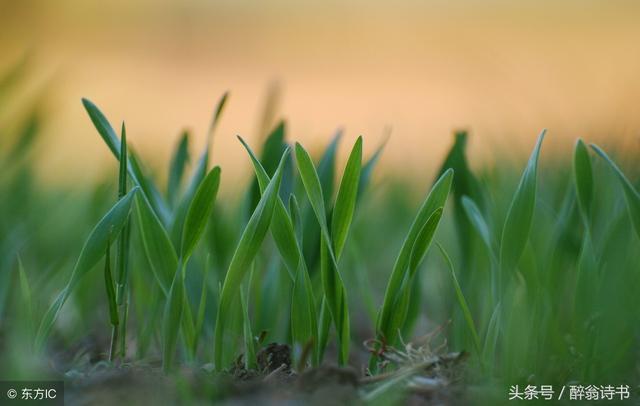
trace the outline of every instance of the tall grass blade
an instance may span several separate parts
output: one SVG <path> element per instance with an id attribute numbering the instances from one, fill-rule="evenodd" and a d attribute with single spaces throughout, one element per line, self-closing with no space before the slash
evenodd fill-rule
<path id="1" fill-rule="evenodd" d="M 198 311 L 196 318 L 195 325 L 195 334 L 193 346 L 192 351 L 193 355 L 197 353 L 197 349 L 200 336 L 201 336 L 206 312 L 207 298 L 209 289 L 207 284 L 208 278 L 209 273 L 211 268 L 210 259 L 210 255 L 207 255 L 205 266 L 203 270 L 203 276 L 201 286 L 201 290 Z"/>
<path id="2" fill-rule="evenodd" d="M 480 362 L 482 363 L 482 353 L 480 340 L 466 299 L 463 293 L 455 273 L 455 270 L 452 261 L 442 245 L 436 242 L 437 245 L 450 271 L 456 295 L 456 298 L 461 309 L 469 330 L 472 336 L 475 349 L 477 353 Z"/>
<path id="3" fill-rule="evenodd" d="M 167 296 L 173 279 L 173 275 L 178 267 L 178 258 L 174 247 L 169 238 L 168 234 L 160 221 L 149 205 L 148 201 L 139 195 L 136 200 L 136 210 L 138 227 L 145 253 L 155 278 L 162 290 L 164 296 Z"/>
<path id="4" fill-rule="evenodd" d="M 631 218 L 634 229 L 640 239 L 640 193 L 635 189 L 633 185 L 610 157 L 600 148 L 597 145 L 591 144 L 592 149 L 605 160 L 614 171 L 622 186 L 627 204 L 628 212 Z"/>
<path id="5" fill-rule="evenodd" d="M 362 137 L 358 137 L 349 157 L 341 182 L 331 220 L 331 235 L 335 254 L 337 258 L 340 258 L 352 220 L 354 212 L 358 190 L 361 169 L 362 151 Z"/>
<path id="6" fill-rule="evenodd" d="M 128 219 L 124 227 L 118 238 L 118 244 L 116 254 L 117 279 L 116 302 L 123 315 L 123 322 L 120 328 L 121 355 L 124 356 L 126 351 L 126 323 L 124 315 L 128 312 L 125 303 L 125 297 L 128 287 L 128 280 L 130 228 L 130 222 Z M 122 124 L 120 153 L 119 162 L 118 195 L 119 199 L 126 195 L 127 189 L 127 170 L 128 164 L 127 141 L 126 130 L 124 122 Z M 114 330 L 118 328 L 118 325 L 112 323 L 114 327 L 112 334 L 113 341 L 117 341 L 118 337 L 118 333 Z M 112 348 L 115 348 L 115 342 L 112 342 Z M 113 352 L 109 355 L 114 355 Z"/>
<path id="7" fill-rule="evenodd" d="M 174 368 L 174 361 L 177 343 L 181 325 L 185 299 L 184 295 L 183 264 L 180 264 L 180 268 L 175 272 L 166 303 L 163 316 L 163 343 L 162 347 L 163 355 L 163 370 L 166 374 Z"/>
<path id="8" fill-rule="evenodd" d="M 378 147 L 374 153 L 367 161 L 362 167 L 358 189 L 358 196 L 357 201 L 359 202 L 364 194 L 365 191 L 371 181 L 371 177 L 374 169 L 378 162 L 380 158 L 388 140 L 387 136 Z"/>
<path id="9" fill-rule="evenodd" d="M 128 170 L 133 180 L 141 189 L 154 211 L 164 222 L 168 216 L 168 209 L 160 194 L 152 181 L 145 176 L 143 172 L 137 156 L 130 150 Z M 82 103 L 97 131 L 116 158 L 119 159 L 120 155 L 120 143 L 115 131 L 105 116 L 94 103 L 87 99 L 83 98 Z"/>
<path id="10" fill-rule="evenodd" d="M 221 293 L 217 315 L 215 336 L 214 357 L 215 366 L 219 371 L 223 366 L 223 343 L 228 315 L 232 314 L 231 306 L 238 294 L 238 290 L 265 237 L 272 219 L 273 212 L 276 205 L 283 167 L 288 154 L 287 149 L 281 159 L 277 170 L 262 196 L 254 212 L 249 220 L 241 237 L 226 274 Z"/>
<path id="11" fill-rule="evenodd" d="M 434 233 L 441 215 L 434 216 L 435 213 L 445 205 L 451 186 L 454 172 L 449 168 L 436 182 L 420 208 L 399 253 L 385 291 L 383 304 L 378 314 L 377 331 L 379 336 L 389 343 L 393 343 L 397 336 L 397 331 L 403 320 L 399 322 L 398 317 L 404 318 L 404 313 L 397 314 L 396 303 L 401 303 L 402 297 L 407 294 L 403 286 L 409 278 L 414 247 L 422 234 L 422 240 L 427 241 L 431 228 Z M 424 249 L 428 248 L 428 244 Z"/>
<path id="12" fill-rule="evenodd" d="M 541 147 L 546 131 L 544 129 L 539 136 L 538 140 L 520 180 L 507 214 L 503 229 L 500 247 L 500 277 L 505 278 L 508 272 L 513 272 L 517 266 L 522 255 L 529 236 L 532 223 L 536 197 L 537 169 L 537 165 Z M 503 281 L 499 283 L 502 288 Z"/>
<path id="13" fill-rule="evenodd" d="M 36 348 L 41 350 L 57 318 L 62 307 L 81 278 L 94 267 L 104 254 L 104 250 L 112 235 L 117 235 L 124 226 L 128 218 L 133 200 L 139 188 L 135 187 L 130 192 L 117 202 L 92 230 L 84 245 L 72 272 L 70 279 L 66 286 L 49 308 L 45 314 L 40 324 L 36 339 Z"/>
<path id="14" fill-rule="evenodd" d="M 321 267 L 321 277 L 327 304 L 338 333 L 340 350 L 339 355 L 339 363 L 344 364 L 348 360 L 350 340 L 350 328 L 346 292 L 338 266 L 327 224 L 325 204 L 322 188 L 318 174 L 308 153 L 300 144 L 296 142 L 295 152 L 298 168 L 306 193 L 319 225 L 321 233 L 320 249 Z M 354 195 L 357 190 L 357 181 L 350 186 L 354 189 Z M 355 205 L 355 194 L 353 197 Z"/>
<path id="15" fill-rule="evenodd" d="M 256 369 L 257 365 L 256 351 L 254 341 L 248 309 L 248 291 L 245 295 L 244 289 L 240 288 L 240 300 L 242 309 L 243 325 L 243 331 L 245 347 L 245 367 L 250 370 L 252 369 Z"/>
<path id="16" fill-rule="evenodd" d="M 191 255 L 201 237 L 213 209 L 220 181 L 220 174 L 221 172 L 219 167 L 215 167 L 209 173 L 202 182 L 198 188 L 188 210 L 184 225 L 184 229 L 182 234 L 181 255 L 185 263 Z"/>

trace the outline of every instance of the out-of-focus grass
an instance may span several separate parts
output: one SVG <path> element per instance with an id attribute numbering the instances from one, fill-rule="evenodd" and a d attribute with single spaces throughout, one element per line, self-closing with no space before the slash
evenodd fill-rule
<path id="1" fill-rule="evenodd" d="M 127 149 L 94 104 L 84 101 L 97 130 L 122 164 L 111 177 L 91 190 L 60 189 L 38 182 L 33 174 L 32 145 L 39 131 L 29 119 L 20 130 L 1 139 L 0 165 L 0 359 L 3 378 L 29 378 L 83 368 L 78 342 L 93 349 L 89 365 L 109 358 L 109 338 L 113 327 L 112 365 L 163 362 L 168 373 L 178 365 L 203 366 L 213 362 L 217 370 L 227 369 L 243 352 L 247 367 L 256 366 L 256 353 L 264 343 L 253 335 L 293 345 L 298 370 L 324 363 L 348 363 L 378 373 L 394 368 L 384 363 L 385 352 L 443 325 L 450 350 L 469 350 L 468 385 L 486 385 L 500 398 L 510 385 L 529 383 L 563 385 L 573 380 L 587 384 L 632 384 L 638 380 L 640 262 L 638 173 L 617 166 L 597 145 L 593 154 L 583 141 L 577 143 L 574 155 L 539 162 L 538 155 L 545 153 L 542 134 L 527 165 L 516 170 L 496 157 L 495 167 L 471 171 L 465 154 L 466 134 L 458 133 L 433 186 L 425 175 L 423 191 L 431 191 L 419 210 L 404 179 L 388 179 L 382 184 L 369 184 L 378 154 L 362 157 L 362 139 L 357 140 L 345 169 L 335 167 L 335 149 L 344 147 L 337 136 L 317 164 L 299 143 L 291 155 L 285 125 L 280 125 L 266 138 L 258 156 L 244 143 L 257 178 L 246 184 L 246 198 L 241 201 L 215 199 L 221 168 L 208 169 L 215 158 L 206 148 L 191 175 L 187 177 L 188 137 L 181 138 L 171 165 L 168 186 L 158 185 L 133 147 Z M 110 243 L 118 244 L 116 267 L 105 268 L 104 255 Z M 374 354 L 368 354 L 361 342 L 375 338 Z M 368 399 L 382 392 L 375 386 L 362 388 Z M 432 240 L 440 245 L 442 257 L 429 250 Z M 227 96 L 213 114 L 217 123 Z"/>

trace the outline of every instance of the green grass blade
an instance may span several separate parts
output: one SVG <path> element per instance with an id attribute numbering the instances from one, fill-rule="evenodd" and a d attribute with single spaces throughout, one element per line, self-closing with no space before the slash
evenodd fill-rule
<path id="1" fill-rule="evenodd" d="M 291 194 L 289 198 L 289 210 L 293 227 L 294 228 L 295 238 L 301 248 L 303 242 L 303 236 L 302 217 L 300 208 L 297 199 L 294 194 Z"/>
<path id="2" fill-rule="evenodd" d="M 171 238 L 175 247 L 181 247 L 183 237 L 184 225 L 189 208 L 199 187 L 207 174 L 207 171 L 209 159 L 209 146 L 207 145 L 199 160 L 197 165 L 191 177 L 190 182 L 178 206 L 174 211 L 169 229 Z"/>
<path id="3" fill-rule="evenodd" d="M 220 181 L 220 167 L 215 167 L 209 173 L 202 182 L 198 188 L 188 210 L 184 225 L 184 229 L 182 235 L 181 256 L 186 263 L 201 237 L 213 209 Z"/>
<path id="4" fill-rule="evenodd" d="M 495 363 L 495 356 L 497 349 L 501 323 L 500 319 L 501 315 L 501 305 L 499 302 L 495 307 L 490 318 L 485 335 L 484 344 L 482 354 L 483 361 L 492 367 Z"/>
<path id="5" fill-rule="evenodd" d="M 116 296 L 118 305 L 122 305 L 124 298 L 124 291 L 127 279 L 128 261 L 129 239 L 129 221 L 127 221 L 122 232 L 118 238 L 118 243 L 116 255 L 117 277 L 117 291 Z M 118 195 L 119 199 L 126 195 L 127 189 L 127 169 L 128 165 L 127 142 L 126 129 L 123 121 L 122 130 L 119 164 Z"/>
<path id="6" fill-rule="evenodd" d="M 297 142 L 295 150 L 298 168 L 306 193 L 320 227 L 321 235 L 320 253 L 321 275 L 324 291 L 328 306 L 338 334 L 340 347 L 339 356 L 339 364 L 345 364 L 348 359 L 350 340 L 350 330 L 346 291 L 339 271 L 331 237 L 328 231 L 323 193 L 320 180 L 310 157 L 306 150 Z M 357 182 L 352 187 L 357 190 Z"/>
<path id="7" fill-rule="evenodd" d="M 245 367 L 248 369 L 256 369 L 257 365 L 257 361 L 254 341 L 248 309 L 248 303 L 247 294 L 244 293 L 244 289 L 240 289 L 240 300 L 242 309 L 243 325 L 243 332 L 245 347 Z"/>
<path id="8" fill-rule="evenodd" d="M 315 308 L 315 302 L 313 290 L 310 278 L 303 261 L 301 262 L 294 281 L 291 302 L 291 331 L 293 343 L 300 345 L 302 349 L 308 342 L 313 342 L 313 348 L 317 349 L 318 345 L 317 341 L 318 337 L 318 326 L 316 322 L 318 320 Z M 317 364 L 317 356 L 314 356 L 314 364 Z M 314 355 L 318 351 L 314 350 Z"/>
<path id="9" fill-rule="evenodd" d="M 317 176 L 319 180 L 324 199 L 324 206 L 329 209 L 334 190 L 336 158 L 337 148 L 342 137 L 342 130 L 338 130 L 336 134 L 324 152 L 319 161 L 317 167 Z M 319 259 L 319 250 L 321 234 L 319 230 L 319 226 L 312 208 L 310 208 L 303 203 L 303 228 L 304 232 L 303 247 L 303 252 L 309 268 L 312 269 L 316 267 Z"/>
<path id="10" fill-rule="evenodd" d="M 207 144 L 210 145 L 214 134 L 219 122 L 220 118 L 229 98 L 229 92 L 225 92 L 222 96 L 218 102 L 214 111 L 210 126 L 208 131 L 207 138 Z"/>
<path id="11" fill-rule="evenodd" d="M 300 220 L 300 212 L 294 195 L 290 197 L 291 217 L 288 215 L 280 196 L 274 210 L 271 227 L 271 232 L 280 253 L 294 281 L 292 297 L 291 314 L 291 322 L 292 336 L 294 343 L 305 345 L 311 338 L 316 342 L 317 332 L 315 302 L 310 278 L 301 253 L 300 247 L 301 241 L 297 240 L 295 232 L 294 219 Z M 270 180 L 266 171 L 250 148 L 242 138 L 238 137 L 250 155 L 253 164 L 260 190 L 263 194 Z M 313 346 L 317 355 L 317 341 Z M 298 223 L 298 229 L 302 230 Z"/>
<path id="12" fill-rule="evenodd" d="M 537 165 L 541 147 L 546 131 L 547 130 L 543 130 L 540 135 L 521 178 L 508 211 L 505 221 L 503 229 L 500 247 L 500 268 L 501 277 L 505 278 L 505 273 L 514 271 L 521 257 L 528 239 L 532 223 L 536 197 L 537 169 Z"/>
<path id="13" fill-rule="evenodd" d="M 481 211 L 474 201 L 467 196 L 463 196 L 461 200 L 464 209 L 471 223 L 481 239 L 490 255 L 495 256 L 495 244 L 489 227 Z"/>
<path id="14" fill-rule="evenodd" d="M 409 263 L 409 277 L 412 278 L 424 258 L 429 247 L 433 239 L 434 235 L 443 213 L 443 209 L 442 207 L 435 210 L 422 228 L 416 239 L 411 255 Z"/>
<path id="15" fill-rule="evenodd" d="M 111 236 L 117 235 L 124 226 L 128 219 L 133 199 L 139 189 L 136 187 L 116 203 L 102 219 L 98 223 L 91 232 L 84 245 L 72 272 L 71 278 L 66 286 L 46 312 L 40 324 L 36 339 L 36 347 L 41 350 L 53 326 L 62 307 L 80 279 L 90 270 L 94 267 L 104 254 L 104 250 L 109 241 Z"/>
<path id="16" fill-rule="evenodd" d="M 109 361 L 113 361 L 116 355 L 116 349 L 118 337 L 118 327 L 120 323 L 119 319 L 117 298 L 110 264 L 110 241 L 107 244 L 105 255 L 104 278 L 105 285 L 110 319 L 110 323 L 112 327 L 110 348 L 109 353 Z"/>
<path id="17" fill-rule="evenodd" d="M 287 146 L 284 140 L 285 138 L 286 129 L 285 122 L 281 121 L 267 137 L 263 145 L 262 150 L 261 157 L 259 161 L 270 178 L 276 169 L 282 153 Z M 260 196 L 265 186 L 256 179 L 253 179 L 249 192 L 249 205 L 248 207 L 250 214 L 257 204 L 260 198 Z"/>
<path id="18" fill-rule="evenodd" d="M 401 296 L 403 291 L 402 286 L 409 272 L 409 268 L 411 261 L 411 256 L 419 236 L 424 233 L 423 229 L 430 219 L 435 222 L 435 217 L 432 218 L 433 214 L 440 208 L 444 207 L 451 188 L 453 176 L 453 170 L 449 169 L 442 175 L 434 185 L 422 205 L 415 218 L 394 265 L 394 267 L 386 288 L 382 307 L 379 312 L 377 329 L 379 335 L 390 342 L 394 340 L 397 335 L 397 321 L 392 323 L 393 315 L 395 312 L 395 304 Z"/>
<path id="19" fill-rule="evenodd" d="M 211 144 L 221 115 L 227 102 L 229 94 L 225 92 L 216 106 L 210 125 L 204 150 L 200 157 L 189 184 L 182 199 L 175 212 L 171 222 L 170 233 L 173 242 L 176 247 L 181 247 L 183 237 L 184 223 L 192 201 L 201 183 L 206 176 L 209 163 Z"/>
<path id="20" fill-rule="evenodd" d="M 628 212 L 631 218 L 634 229 L 640 239 L 640 193 L 635 189 L 633 185 L 610 157 L 600 148 L 597 145 L 591 144 L 592 149 L 605 160 L 614 171 L 622 186 L 627 204 Z"/>
<path id="21" fill-rule="evenodd" d="M 331 312 L 327 303 L 326 296 L 323 296 L 321 302 L 320 306 L 320 310 L 318 322 L 318 357 L 320 364 L 323 360 L 325 351 L 328 344 L 329 333 L 331 326 L 332 319 Z"/>
<path id="22" fill-rule="evenodd" d="M 586 226 L 588 227 L 589 223 L 593 193 L 593 177 L 591 161 L 586 144 L 579 138 L 575 145 L 573 160 L 573 172 L 577 198 L 578 206 Z"/>
<path id="23" fill-rule="evenodd" d="M 167 200 L 171 206 L 174 206 L 178 198 L 182 181 L 186 167 L 189 161 L 189 135 L 188 131 L 184 131 L 176 148 L 173 156 L 171 160 L 167 189 Z"/>
<path id="24" fill-rule="evenodd" d="M 319 177 L 312 160 L 307 151 L 298 143 L 295 144 L 295 154 L 299 172 L 311 206 L 318 220 L 323 235 L 330 235 L 327 226 L 325 203 L 323 193 L 323 189 Z"/>
<path id="25" fill-rule="evenodd" d="M 337 149 L 342 136 L 342 131 L 340 128 L 334 136 L 332 140 L 318 163 L 317 173 L 325 199 L 324 203 L 328 206 L 329 200 L 333 197 L 335 172 Z"/>
<path id="26" fill-rule="evenodd" d="M 197 316 L 196 315 L 195 328 L 195 334 L 192 352 L 193 354 L 197 354 L 197 349 L 200 336 L 201 336 L 205 318 L 207 301 L 208 291 L 209 291 L 207 282 L 210 269 L 211 269 L 210 260 L 210 255 L 207 255 L 205 266 L 203 270 L 203 276 L 201 284 L 201 290 Z"/>
<path id="27" fill-rule="evenodd" d="M 173 368 L 176 349 L 182 318 L 184 303 L 184 283 L 182 275 L 183 273 L 183 266 L 181 263 L 180 269 L 176 270 L 165 306 L 163 317 L 163 344 L 162 348 L 163 354 L 163 370 L 165 373 L 170 372 Z"/>
<path id="28" fill-rule="evenodd" d="M 412 322 L 406 319 L 410 312 L 416 309 L 410 309 L 412 302 L 418 304 L 416 298 L 412 299 L 415 287 L 417 283 L 416 278 L 416 273 L 419 265 L 422 261 L 432 241 L 442 216 L 443 208 L 438 208 L 432 214 L 422 228 L 416 238 L 411 254 L 407 270 L 404 274 L 402 283 L 393 298 L 393 302 L 386 314 L 388 318 L 381 321 L 383 336 L 389 343 L 393 343 L 397 339 L 398 332 L 406 328 L 407 321 Z"/>
<path id="29" fill-rule="evenodd" d="M 263 241 L 269 228 L 278 197 L 279 186 L 282 176 L 282 169 L 288 154 L 287 149 L 281 159 L 277 170 L 267 187 L 247 224 L 241 237 L 226 274 L 221 293 L 217 315 L 215 338 L 214 357 L 215 367 L 220 371 L 223 366 L 223 343 L 227 321 L 227 315 L 232 314 L 231 307 L 238 294 L 241 284 Z"/>
<path id="30" fill-rule="evenodd" d="M 181 319 L 181 326 L 186 354 L 191 362 L 196 358 L 195 357 L 196 327 L 191 306 L 184 281 L 183 282 L 183 307 Z M 184 278 L 184 268 L 183 270 L 183 280 Z"/>
<path id="31" fill-rule="evenodd" d="M 281 198 L 279 197 L 276 203 L 272 219 L 271 232 L 277 247 L 290 275 L 291 279 L 294 280 L 298 267 L 299 262 L 302 261 L 302 256 L 296 240 L 295 234 L 292 222 L 283 203 Z M 238 138 L 247 151 L 251 159 L 259 187 L 260 193 L 264 193 L 268 185 L 270 178 L 266 170 L 257 158 L 251 149 L 241 137 Z"/>
<path id="32" fill-rule="evenodd" d="M 110 321 L 112 325 L 116 326 L 119 324 L 118 307 L 117 309 L 116 295 L 113 278 L 111 270 L 110 261 L 110 243 L 108 243 L 105 254 L 104 278 L 108 304 L 109 309 Z"/>
<path id="33" fill-rule="evenodd" d="M 173 276 L 178 266 L 178 258 L 175 250 L 164 227 L 149 205 L 148 201 L 144 197 L 139 195 L 136 199 L 136 210 L 138 227 L 146 256 L 151 266 L 151 269 L 164 295 L 167 296 L 171 285 Z"/>
<path id="34" fill-rule="evenodd" d="M 361 169 L 362 151 L 362 137 L 358 137 L 349 157 L 341 182 L 332 216 L 331 227 L 331 235 L 335 254 L 337 258 L 340 258 L 353 216 L 355 208 Z"/>
<path id="35" fill-rule="evenodd" d="M 464 317 L 470 332 L 472 335 L 474 345 L 480 362 L 482 362 L 482 353 L 480 341 L 468 304 L 457 279 L 452 261 L 442 245 L 436 242 L 436 243 L 450 271 L 458 303 L 461 308 Z"/>
<path id="36" fill-rule="evenodd" d="M 374 169 L 378 162 L 380 158 L 388 140 L 388 137 L 383 140 L 374 153 L 369 159 L 362 167 L 358 189 L 358 194 L 357 201 L 359 202 L 364 194 L 364 193 L 371 181 L 371 177 Z"/>
<path id="37" fill-rule="evenodd" d="M 168 210 L 157 189 L 151 180 L 146 177 L 143 172 L 137 156 L 130 150 L 129 159 L 128 171 L 134 181 L 141 189 L 143 193 L 150 203 L 157 215 L 165 222 L 168 215 Z M 120 143 L 115 131 L 105 116 L 94 103 L 87 99 L 83 98 L 82 103 L 97 131 L 113 154 L 118 160 L 120 156 Z"/>

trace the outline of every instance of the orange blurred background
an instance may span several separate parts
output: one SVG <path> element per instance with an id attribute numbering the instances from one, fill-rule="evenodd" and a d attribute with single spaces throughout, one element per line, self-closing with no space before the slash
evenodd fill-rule
<path id="1" fill-rule="evenodd" d="M 323 147 L 339 126 L 345 128 L 345 144 L 350 144 L 359 133 L 365 136 L 365 151 L 370 153 L 381 140 L 387 125 L 393 129 L 382 164 L 390 171 L 416 174 L 436 168 L 451 142 L 451 131 L 460 128 L 471 129 L 470 152 L 474 163 L 503 152 L 527 154 L 542 127 L 550 129 L 546 146 L 567 154 L 576 136 L 638 145 L 640 129 L 640 1 L 531 1 L 327 1 L 312 3 L 292 1 L 176 1 L 164 0 L 112 1 L 60 0 L 47 2 L 31 0 L 12 1 L 0 0 L 0 72 L 27 53 L 30 57 L 31 96 L 46 92 L 48 142 L 40 163 L 46 179 L 91 181 L 112 169 L 113 159 L 98 137 L 79 100 L 87 96 L 99 106 L 116 127 L 125 119 L 130 140 L 155 170 L 164 169 L 182 128 L 194 130 L 193 147 L 200 151 L 214 106 L 223 91 L 230 90 L 230 99 L 214 142 L 214 161 L 222 166 L 227 189 L 250 172 L 247 157 L 234 135 L 245 135 L 256 147 L 268 89 L 280 88 L 275 118 L 287 118 L 290 140 L 301 140 L 312 149 Z"/>

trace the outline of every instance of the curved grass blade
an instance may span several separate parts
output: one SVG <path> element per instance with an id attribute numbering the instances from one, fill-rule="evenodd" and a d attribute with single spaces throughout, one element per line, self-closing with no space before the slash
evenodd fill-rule
<path id="1" fill-rule="evenodd" d="M 175 272 L 166 303 L 163 316 L 163 348 L 163 371 L 168 374 L 173 368 L 176 349 L 181 324 L 185 298 L 184 295 L 183 265 L 181 264 L 179 269 Z"/>
<path id="2" fill-rule="evenodd" d="M 536 197 L 537 169 L 538 160 L 541 147 L 546 131 L 544 129 L 539 136 L 538 140 L 520 180 L 507 214 L 503 229 L 500 247 L 500 277 L 504 278 L 506 272 L 514 271 L 521 257 L 528 239 L 532 223 Z M 502 287 L 503 280 L 498 284 Z"/>
<path id="3" fill-rule="evenodd" d="M 358 194 L 357 201 L 360 201 L 371 180 L 372 173 L 379 160 L 388 140 L 389 136 L 387 135 L 371 157 L 369 159 L 362 167 L 358 189 Z"/>
<path id="4" fill-rule="evenodd" d="M 433 212 L 420 231 L 414 243 L 406 273 L 403 276 L 403 281 L 397 292 L 393 298 L 393 304 L 391 309 L 387 310 L 388 319 L 382 319 L 380 325 L 383 336 L 388 343 L 393 343 L 396 339 L 399 331 L 405 327 L 410 310 L 410 305 L 412 302 L 413 291 L 417 284 L 415 279 L 417 270 L 419 265 L 422 261 L 432 241 L 442 216 L 443 212 L 442 206 Z M 414 303 L 419 303 L 414 298 Z"/>
<path id="5" fill-rule="evenodd" d="M 207 135 L 208 139 L 208 144 L 211 144 L 212 138 L 218 125 L 220 118 L 228 100 L 229 96 L 229 92 L 227 90 L 223 95 L 218 102 L 215 109 Z"/>
<path id="6" fill-rule="evenodd" d="M 191 203 L 185 219 L 182 244 L 180 264 L 174 276 L 164 314 L 163 331 L 163 369 L 167 372 L 172 369 L 176 347 L 181 324 L 187 348 L 192 356 L 196 341 L 195 337 L 196 333 L 190 306 L 185 293 L 184 281 L 186 264 L 201 236 L 212 211 L 220 180 L 220 167 L 214 167 L 199 186 Z"/>
<path id="7" fill-rule="evenodd" d="M 221 98 L 216 107 L 207 136 L 205 147 L 200 157 L 189 184 L 179 204 L 174 213 L 169 230 L 170 235 L 173 242 L 176 247 L 181 247 L 183 236 L 184 224 L 189 208 L 198 188 L 205 177 L 207 173 L 209 162 L 211 145 L 213 140 L 213 136 L 217 127 L 219 120 L 228 98 L 228 91 Z"/>
<path id="8" fill-rule="evenodd" d="M 640 239 L 640 194 L 620 169 L 608 155 L 600 148 L 597 145 L 591 144 L 591 148 L 605 160 L 614 171 L 622 186 L 627 204 L 628 212 L 631 218 L 635 231 Z"/>
<path id="9" fill-rule="evenodd" d="M 94 267 L 104 254 L 104 248 L 110 240 L 110 236 L 117 235 L 124 226 L 128 219 L 133 199 L 140 188 L 135 187 L 126 195 L 115 204 L 93 229 L 86 241 L 75 265 L 70 280 L 66 286 L 49 308 L 45 314 L 40 324 L 36 339 L 36 348 L 41 350 L 55 322 L 62 307 L 77 284 L 80 279 L 90 270 Z"/>
<path id="10" fill-rule="evenodd" d="M 269 228 L 278 197 L 279 186 L 282 176 L 282 169 L 288 154 L 288 148 L 281 159 L 277 170 L 264 192 L 241 237 L 226 274 L 221 293 L 217 315 L 215 336 L 214 359 L 216 369 L 221 370 L 223 362 L 223 344 L 226 326 L 228 322 L 227 317 L 233 313 L 231 307 L 238 294 L 241 284 L 263 241 Z"/>
<path id="11" fill-rule="evenodd" d="M 341 182 L 331 220 L 331 235 L 335 254 L 337 258 L 340 258 L 352 220 L 354 212 L 358 190 L 361 169 L 362 151 L 362 137 L 358 137 L 349 157 Z"/>
<path id="12" fill-rule="evenodd" d="M 151 269 L 165 297 L 168 296 L 174 273 L 178 267 L 178 257 L 166 231 L 144 197 L 138 195 L 136 202 L 137 223 L 146 256 L 151 266 Z"/>
<path id="13" fill-rule="evenodd" d="M 144 195 L 148 200 L 155 213 L 165 222 L 168 217 L 168 209 L 166 206 L 153 182 L 145 176 L 136 155 L 131 150 L 129 157 L 128 171 L 134 181 L 141 189 Z M 120 155 L 120 143 L 115 131 L 105 116 L 94 103 L 83 97 L 82 103 L 97 131 L 116 158 L 119 159 Z"/>
<path id="14" fill-rule="evenodd" d="M 498 299 L 499 279 L 498 257 L 496 244 L 489 227 L 480 209 L 473 200 L 466 196 L 463 196 L 461 200 L 462 207 L 465 211 L 470 223 L 476 231 L 484 244 L 490 259 L 491 265 L 491 281 L 492 297 L 495 303 Z"/>
<path id="15" fill-rule="evenodd" d="M 421 235 L 426 238 L 431 227 L 437 227 L 441 214 L 433 218 L 434 213 L 445 205 L 451 187 L 454 170 L 448 169 L 435 183 L 416 216 L 397 258 L 391 275 L 386 288 L 383 304 L 379 312 L 377 326 L 378 335 L 389 343 L 393 342 L 397 336 L 397 329 L 402 323 L 393 320 L 396 307 L 395 302 L 399 303 L 404 291 L 402 287 L 410 271 L 410 265 L 415 246 Z M 427 224 L 430 224 L 429 228 L 425 228 Z"/>
<path id="16" fill-rule="evenodd" d="M 344 364 L 348 360 L 350 340 L 350 328 L 346 292 L 337 263 L 337 259 L 333 250 L 333 244 L 327 226 L 326 213 L 322 188 L 319 178 L 309 154 L 300 144 L 296 142 L 295 153 L 299 172 L 307 195 L 321 230 L 320 254 L 321 262 L 321 277 L 327 304 L 336 327 L 339 339 L 339 363 Z M 352 187 L 357 191 L 357 181 Z"/>
<path id="17" fill-rule="evenodd" d="M 296 238 L 292 222 L 283 203 L 279 196 L 275 206 L 270 230 L 282 258 L 292 280 L 295 280 L 295 276 L 298 269 L 299 262 L 303 260 Z M 257 158 L 246 142 L 240 136 L 238 138 L 247 151 L 251 159 L 259 187 L 260 193 L 264 193 L 268 185 L 270 178 L 266 170 Z"/>
<path id="18" fill-rule="evenodd" d="M 267 174 L 271 177 L 276 169 L 282 153 L 287 146 L 284 140 L 286 131 L 285 121 L 280 121 L 276 127 L 270 133 L 263 144 L 260 162 Z M 253 212 L 260 198 L 262 188 L 260 186 L 258 181 L 255 177 L 250 187 L 248 199 L 249 197 L 249 213 Z"/>
<path id="19" fill-rule="evenodd" d="M 488 225 L 482 213 L 479 208 L 473 200 L 467 196 L 463 196 L 461 200 L 462 205 L 471 223 L 483 242 L 489 255 L 495 258 L 496 256 L 495 252 L 496 252 L 495 244 Z"/>
<path id="20" fill-rule="evenodd" d="M 295 196 L 290 196 L 291 218 L 288 214 L 283 202 L 279 196 L 274 210 L 271 227 L 271 232 L 283 260 L 294 282 L 292 295 L 291 316 L 291 326 L 293 342 L 304 345 L 310 341 L 314 340 L 314 364 L 318 364 L 318 351 L 315 301 L 310 278 L 301 251 L 302 228 L 298 223 L 299 236 L 296 238 L 294 221 L 300 219 L 300 211 Z M 270 179 L 266 171 L 251 149 L 242 138 L 238 137 L 240 141 L 248 152 L 254 166 L 257 180 L 261 193 L 264 193 Z"/>
<path id="21" fill-rule="evenodd" d="M 325 207 L 329 208 L 330 201 L 333 196 L 337 148 L 342 137 L 342 130 L 339 129 L 324 152 L 317 166 L 317 176 L 321 185 L 321 189 L 323 193 Z M 318 262 L 321 234 L 317 221 L 312 209 L 306 207 L 303 212 L 303 228 L 304 232 L 303 247 L 303 252 L 309 269 L 315 269 Z"/>
<path id="22" fill-rule="evenodd" d="M 187 262 L 201 237 L 213 209 L 214 204 L 220 181 L 220 174 L 221 172 L 219 167 L 215 167 L 209 173 L 202 182 L 198 188 L 187 213 L 182 234 L 181 255 L 185 263 Z"/>
<path id="23" fill-rule="evenodd" d="M 203 270 L 203 274 L 200 298 L 195 324 L 195 333 L 193 346 L 192 351 L 193 355 L 197 353 L 197 349 L 200 336 L 202 332 L 206 310 L 208 291 L 208 287 L 207 280 L 211 266 L 210 263 L 210 255 L 207 255 L 205 266 Z"/>
<path id="24" fill-rule="evenodd" d="M 443 213 L 443 208 L 441 207 L 434 211 L 421 230 L 417 238 L 411 253 L 409 264 L 409 278 L 413 277 L 417 271 L 418 267 L 423 260 L 430 245 Z"/>
<path id="25" fill-rule="evenodd" d="M 480 341 L 469 307 L 456 276 L 453 264 L 450 258 L 442 245 L 437 242 L 436 243 L 450 271 L 456 294 L 457 301 L 460 306 L 469 330 L 472 335 L 474 346 L 480 361 L 482 364 L 482 353 Z"/>
<path id="26" fill-rule="evenodd" d="M 295 143 L 295 154 L 300 176 L 312 208 L 316 216 L 323 235 L 329 236 L 329 232 L 327 226 L 325 203 L 325 199 L 323 195 L 323 188 L 317 172 L 309 154 L 299 143 Z"/>

